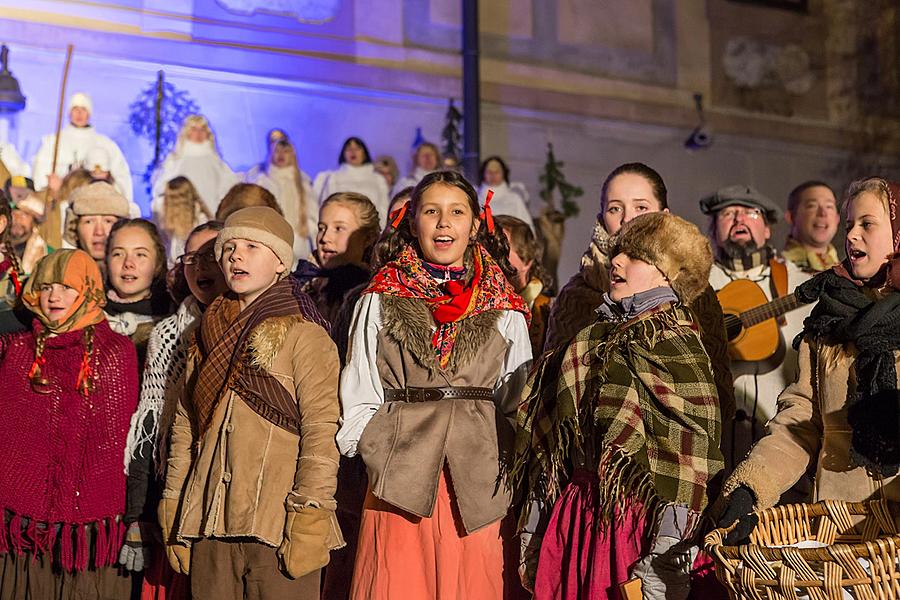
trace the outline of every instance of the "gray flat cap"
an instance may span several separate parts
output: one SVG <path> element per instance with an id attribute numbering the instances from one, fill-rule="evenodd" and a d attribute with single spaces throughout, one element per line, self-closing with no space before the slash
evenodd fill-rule
<path id="1" fill-rule="evenodd" d="M 757 208 L 763 211 L 767 223 L 777 223 L 783 213 L 780 207 L 753 187 L 746 185 L 730 185 L 718 189 L 715 193 L 700 200 L 700 207 L 703 214 L 711 215 L 726 207 L 734 205 Z"/>

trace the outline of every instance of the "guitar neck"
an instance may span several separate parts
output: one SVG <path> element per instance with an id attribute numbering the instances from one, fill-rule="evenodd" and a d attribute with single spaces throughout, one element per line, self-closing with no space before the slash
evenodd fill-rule
<path id="1" fill-rule="evenodd" d="M 802 305 L 792 293 L 786 296 L 778 298 L 768 303 L 740 313 L 740 320 L 745 327 L 749 327 L 763 322 L 769 319 L 777 318 L 790 311 Z"/>

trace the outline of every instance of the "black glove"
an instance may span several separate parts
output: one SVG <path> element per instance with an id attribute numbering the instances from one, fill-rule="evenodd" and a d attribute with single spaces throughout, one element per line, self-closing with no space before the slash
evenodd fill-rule
<path id="1" fill-rule="evenodd" d="M 756 499 L 752 491 L 747 486 L 740 486 L 731 493 L 725 510 L 718 522 L 718 527 L 725 528 L 730 526 L 737 521 L 736 525 L 727 535 L 724 540 L 725 545 L 739 545 L 746 542 L 759 520 L 758 516 L 752 512 Z"/>

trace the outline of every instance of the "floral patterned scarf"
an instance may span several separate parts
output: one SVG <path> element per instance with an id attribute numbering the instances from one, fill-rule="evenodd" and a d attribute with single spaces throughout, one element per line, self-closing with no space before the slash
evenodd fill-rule
<path id="1" fill-rule="evenodd" d="M 483 246 L 476 244 L 472 252 L 472 276 L 470 280 L 440 282 L 429 275 L 423 262 L 412 246 L 406 246 L 397 258 L 378 271 L 364 293 L 373 293 L 404 298 L 418 298 L 426 302 L 437 325 L 432 338 L 432 343 L 441 368 L 447 367 L 459 330 L 459 324 L 463 319 L 493 310 L 513 310 L 521 312 L 529 318 L 529 310 L 523 299 L 516 293 L 494 260 Z"/>

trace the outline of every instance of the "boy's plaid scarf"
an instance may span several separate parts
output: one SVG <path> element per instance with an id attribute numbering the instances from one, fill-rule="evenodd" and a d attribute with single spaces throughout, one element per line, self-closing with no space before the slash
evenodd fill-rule
<path id="1" fill-rule="evenodd" d="M 626 501 L 639 501 L 655 525 L 655 512 L 667 503 L 688 507 L 694 526 L 706 505 L 706 483 L 724 466 L 719 446 L 721 426 L 717 395 L 708 358 L 689 313 L 681 307 L 666 303 L 627 322 L 598 322 L 580 332 L 568 347 L 547 355 L 528 380 L 519 409 L 516 460 L 509 479 L 527 507 L 534 500 L 553 503 L 571 474 L 573 460 L 580 452 L 597 470 L 602 489 L 599 497 L 600 525 L 611 525 L 615 507 Z"/>

